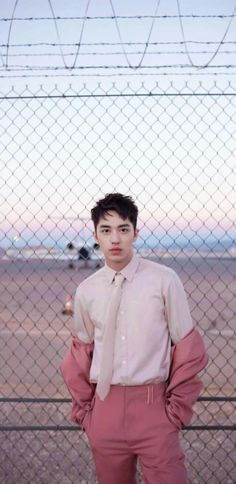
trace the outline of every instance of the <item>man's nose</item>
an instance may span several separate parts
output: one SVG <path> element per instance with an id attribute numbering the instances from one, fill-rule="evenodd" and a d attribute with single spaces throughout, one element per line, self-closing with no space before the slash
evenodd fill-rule
<path id="1" fill-rule="evenodd" d="M 111 231 L 111 242 L 114 243 L 119 243 L 120 241 L 120 237 L 118 232 L 117 231 L 113 231 L 112 233 Z"/>

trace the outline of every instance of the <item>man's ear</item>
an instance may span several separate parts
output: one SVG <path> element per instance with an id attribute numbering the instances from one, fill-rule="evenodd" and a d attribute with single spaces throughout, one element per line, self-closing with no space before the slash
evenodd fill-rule
<path id="1" fill-rule="evenodd" d="M 98 241 L 96 231 L 93 231 L 93 236 L 96 242 L 98 243 Z"/>
<path id="2" fill-rule="evenodd" d="M 134 241 L 136 241 L 138 237 L 139 233 L 139 229 L 135 229 L 134 234 Z"/>

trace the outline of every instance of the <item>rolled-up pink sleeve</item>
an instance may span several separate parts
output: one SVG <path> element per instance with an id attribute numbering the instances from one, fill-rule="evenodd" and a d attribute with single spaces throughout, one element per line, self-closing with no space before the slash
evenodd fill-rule
<path id="1" fill-rule="evenodd" d="M 179 429 L 190 423 L 193 412 L 193 405 L 196 401 L 202 389 L 203 385 L 198 375 L 198 373 L 204 369 L 207 364 L 208 359 L 203 340 L 199 332 L 194 328 L 188 335 L 177 343 L 172 349 L 172 359 L 170 373 L 166 390 L 166 407 L 169 418 Z"/>
<path id="2" fill-rule="evenodd" d="M 71 344 L 60 366 L 60 369 L 66 385 L 72 397 L 72 401 L 71 420 L 83 427 L 83 421 L 87 412 L 92 410 L 95 390 L 95 385 L 89 382 L 90 369 L 93 352 L 93 343 L 85 343 L 77 338 L 77 336 L 73 336 Z"/>

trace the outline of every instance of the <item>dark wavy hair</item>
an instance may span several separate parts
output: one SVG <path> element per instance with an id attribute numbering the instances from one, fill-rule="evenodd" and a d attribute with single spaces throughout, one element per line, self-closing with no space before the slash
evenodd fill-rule
<path id="1" fill-rule="evenodd" d="M 137 225 L 138 209 L 130 195 L 128 196 L 118 193 L 111 193 L 106 195 L 103 199 L 100 199 L 92 209 L 91 212 L 91 217 L 94 224 L 95 230 L 96 231 L 100 218 L 104 218 L 108 212 L 113 211 L 117 212 L 119 216 L 123 219 L 129 219 L 133 226 L 135 231 Z"/>

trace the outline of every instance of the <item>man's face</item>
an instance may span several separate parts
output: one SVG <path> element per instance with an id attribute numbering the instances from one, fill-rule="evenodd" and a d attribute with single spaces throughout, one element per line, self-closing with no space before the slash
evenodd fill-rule
<path id="1" fill-rule="evenodd" d="M 127 219 L 123 220 L 116 211 L 109 211 L 105 217 L 100 219 L 94 236 L 96 241 L 100 246 L 108 266 L 115 270 L 120 270 L 130 262 L 133 254 L 133 244 L 137 238 L 138 230 L 134 230 L 133 224 Z"/>

